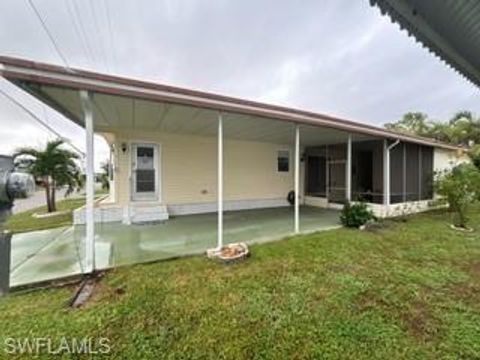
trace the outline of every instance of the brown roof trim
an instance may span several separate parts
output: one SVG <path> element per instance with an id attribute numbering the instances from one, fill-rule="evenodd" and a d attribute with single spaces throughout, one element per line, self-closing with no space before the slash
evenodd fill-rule
<path id="1" fill-rule="evenodd" d="M 322 126 L 394 139 L 398 139 L 427 145 L 441 147 L 453 150 L 460 150 L 464 148 L 417 136 L 400 133 L 374 126 L 332 116 L 298 109 L 264 103 L 195 90 L 188 89 L 128 78 L 69 68 L 12 57 L 0 56 L 0 65 L 51 72 L 53 76 L 38 76 L 0 67 L 0 75 L 17 84 L 24 81 L 43 84 L 56 85 L 76 89 L 80 88 L 114 95 L 135 97 L 157 101 L 162 101 L 187 105 L 192 105 L 219 110 L 244 113 L 312 125 Z M 83 80 L 99 81 L 139 88 L 134 91 L 120 89 L 108 86 L 101 86 L 54 78 L 54 74 L 76 77 Z M 160 96 L 143 92 L 142 89 L 166 92 L 171 95 Z M 175 95 L 198 97 L 198 101 L 182 99 Z M 213 106 L 211 101 L 219 101 L 227 104 Z M 239 110 L 237 106 L 244 106 L 252 108 Z M 273 113 L 278 111 L 284 114 Z"/>

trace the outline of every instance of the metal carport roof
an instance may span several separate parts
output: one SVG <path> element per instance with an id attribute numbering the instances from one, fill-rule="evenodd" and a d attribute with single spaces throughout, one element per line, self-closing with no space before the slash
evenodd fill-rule
<path id="1" fill-rule="evenodd" d="M 480 1 L 476 0 L 370 0 L 371 5 L 380 7 L 382 14 L 386 14 L 403 29 L 407 31 L 409 35 L 413 36 L 424 46 L 476 85 L 480 87 Z"/>
<path id="2" fill-rule="evenodd" d="M 0 56 L 0 75 L 51 106 L 79 125 L 84 126 L 78 97 L 60 96 L 62 91 L 67 94 L 73 91 L 86 90 L 100 94 L 124 97 L 149 101 L 191 106 L 205 109 L 252 116 L 338 130 L 358 134 L 410 142 L 460 151 L 460 147 L 413 135 L 391 131 L 378 127 L 328 115 L 236 98 L 210 93 L 103 74 L 42 63 L 16 58 Z M 59 96 L 53 96 L 52 88 L 59 89 Z"/>

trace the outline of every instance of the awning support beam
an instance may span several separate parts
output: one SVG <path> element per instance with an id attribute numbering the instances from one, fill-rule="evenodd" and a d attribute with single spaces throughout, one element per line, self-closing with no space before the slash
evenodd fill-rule
<path id="1" fill-rule="evenodd" d="M 86 200 L 86 215 L 85 260 L 85 265 L 83 269 L 83 273 L 92 273 L 95 269 L 95 235 L 94 212 L 95 175 L 94 172 L 94 139 L 93 116 L 93 111 L 92 96 L 90 92 L 83 90 L 80 93 L 86 133 Z"/>
<path id="2" fill-rule="evenodd" d="M 346 193 L 346 199 L 349 203 L 351 200 L 351 195 L 352 173 L 352 135 L 348 135 L 347 146 L 347 153 L 346 170 L 345 175 L 346 173 L 346 187 L 345 185 Z"/>
<path id="3" fill-rule="evenodd" d="M 295 125 L 295 157 L 294 180 L 294 191 L 295 195 L 294 206 L 294 231 L 297 235 L 300 231 L 300 213 L 299 209 L 300 197 L 300 188 L 299 184 L 300 180 L 300 130 L 299 125 Z"/>
<path id="4" fill-rule="evenodd" d="M 385 206 L 390 205 L 390 193 L 391 195 L 390 186 L 390 150 L 392 149 L 400 143 L 400 140 L 398 139 L 393 143 L 389 145 L 388 143 L 388 139 L 384 139 L 383 154 L 383 176 L 384 174 L 383 181 L 383 191 L 384 197 L 383 202 Z"/>
<path id="5" fill-rule="evenodd" d="M 223 143 L 223 115 L 220 111 L 218 114 L 218 132 L 217 136 L 218 140 L 218 150 L 217 148 L 218 156 L 217 172 L 218 176 L 217 185 L 218 186 L 217 195 L 218 228 L 217 245 L 218 250 L 222 249 L 223 245 L 223 179 Z"/>

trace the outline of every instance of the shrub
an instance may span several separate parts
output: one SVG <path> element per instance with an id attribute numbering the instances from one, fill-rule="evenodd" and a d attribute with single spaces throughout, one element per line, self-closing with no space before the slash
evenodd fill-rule
<path id="1" fill-rule="evenodd" d="M 348 202 L 344 206 L 341 213 L 340 218 L 342 224 L 347 227 L 351 227 L 358 228 L 366 223 L 371 220 L 375 220 L 373 213 L 368 207 L 366 203 L 356 203 L 352 204 Z"/>
<path id="2" fill-rule="evenodd" d="M 473 164 L 480 170 L 480 144 L 477 144 L 471 148 L 469 152 L 469 156 Z"/>
<path id="3" fill-rule="evenodd" d="M 439 195 L 444 196 L 448 203 L 450 210 L 454 213 L 453 221 L 453 225 L 460 228 L 467 228 L 469 209 L 472 203 L 480 200 L 480 172 L 473 164 L 461 164 L 449 171 L 445 171 L 438 174 L 435 183 L 436 190 Z"/>

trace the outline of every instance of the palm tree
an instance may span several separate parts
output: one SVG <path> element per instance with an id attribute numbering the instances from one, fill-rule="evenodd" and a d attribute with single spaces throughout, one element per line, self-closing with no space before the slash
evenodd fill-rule
<path id="1" fill-rule="evenodd" d="M 102 171 L 99 176 L 99 181 L 101 184 L 103 190 L 109 190 L 110 186 L 110 181 L 109 183 L 110 177 L 110 166 L 109 162 L 103 162 L 101 165 L 101 169 Z"/>
<path id="2" fill-rule="evenodd" d="M 79 155 L 62 147 L 64 141 L 60 139 L 49 141 L 44 149 L 37 149 L 30 147 L 25 147 L 17 149 L 13 155 L 15 159 L 19 157 L 24 157 L 28 158 L 27 170 L 36 178 L 41 178 L 45 189 L 46 199 L 48 212 L 52 212 L 56 211 L 56 189 L 62 187 L 67 187 L 65 196 L 71 194 L 75 189 L 80 190 L 83 184 L 83 178 L 75 160 L 79 159 Z"/>

